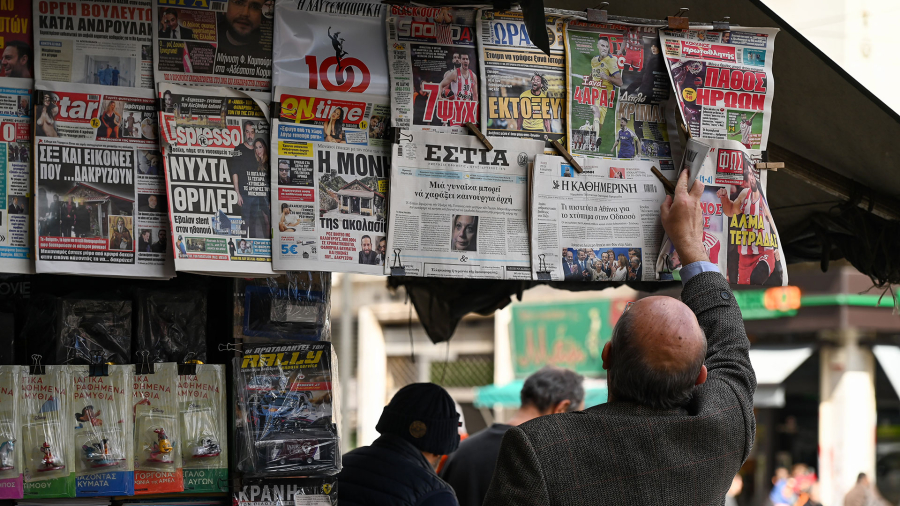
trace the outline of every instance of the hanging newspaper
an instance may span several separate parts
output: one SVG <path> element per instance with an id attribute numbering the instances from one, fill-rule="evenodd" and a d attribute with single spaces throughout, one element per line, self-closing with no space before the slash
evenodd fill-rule
<path id="1" fill-rule="evenodd" d="M 127 87 L 153 88 L 151 43 L 152 39 L 151 0 L 133 0 L 124 3 L 111 0 L 95 0 L 53 1 L 39 0 L 33 2 L 35 37 L 35 80 Z"/>
<path id="2" fill-rule="evenodd" d="M 389 103 L 387 97 L 276 87 L 274 100 L 282 106 L 273 120 L 272 159 L 277 161 L 278 172 L 271 177 L 271 187 L 277 189 L 271 218 L 275 231 L 274 268 L 278 270 L 304 270 L 382 274 L 386 248 L 386 232 L 385 221 L 387 188 L 390 169 L 390 142 L 385 136 Z"/>
<path id="3" fill-rule="evenodd" d="M 669 94 L 669 84 L 661 53 L 657 27 L 585 22 L 580 20 L 570 20 L 566 26 L 567 87 L 569 91 L 567 116 L 569 152 L 573 154 L 604 156 L 623 159 L 651 159 L 661 169 L 674 171 L 665 112 Z"/>
<path id="4" fill-rule="evenodd" d="M 385 273 L 407 276 L 506 279 L 531 279 L 527 216 L 527 166 L 544 148 L 543 141 L 492 137 L 493 150 L 489 151 L 473 136 L 401 131 L 399 144 L 393 144 L 387 250 L 390 258 L 385 267 Z"/>
<path id="5" fill-rule="evenodd" d="M 486 106 L 481 108 L 481 124 L 484 135 L 544 140 L 547 154 L 556 153 L 549 142 L 563 139 L 565 132 L 566 90 L 563 30 L 568 16 L 557 14 L 545 14 L 546 26 L 551 52 L 549 57 L 531 43 L 521 11 L 497 11 L 485 9 L 480 11 L 477 19 L 481 65 L 480 80 L 480 93 L 486 100 Z"/>
<path id="6" fill-rule="evenodd" d="M 705 187 L 701 200 L 704 222 L 703 243 L 711 262 L 717 265 L 722 273 L 732 284 L 785 286 L 788 282 L 787 270 L 776 227 L 765 195 L 767 173 L 754 168 L 761 157 L 759 151 L 745 149 L 741 143 L 733 140 L 704 140 L 689 140 L 685 148 L 684 168 L 697 173 L 696 180 L 704 182 Z M 670 240 L 666 238 L 662 245 L 656 266 L 660 280 L 680 279 L 681 262 Z"/>
<path id="7" fill-rule="evenodd" d="M 378 41 L 386 39 L 384 16 L 388 7 L 374 0 L 324 2 L 316 0 L 275 0 L 275 34 L 273 66 L 273 86 L 292 86 L 297 88 L 362 93 L 387 97 L 389 92 L 387 63 L 384 48 Z"/>
<path id="8" fill-rule="evenodd" d="M 167 177 L 166 182 L 169 201 L 169 217 L 175 239 L 175 270 L 228 275 L 272 275 L 271 254 L 268 95 L 238 91 L 220 87 L 193 87 L 160 83 L 161 113 L 161 144 Z"/>
<path id="9" fill-rule="evenodd" d="M 37 249 L 36 264 L 37 272 L 137 277 L 168 278 L 174 275 L 166 207 L 165 184 L 159 152 L 155 100 L 150 90 L 53 83 L 36 85 L 35 126 L 36 161 L 35 178 Z"/>
<path id="10" fill-rule="evenodd" d="M 3 56 L 0 62 L 0 78 L 4 87 L 13 87 L 18 88 L 31 86 L 30 82 L 15 83 L 9 78 L 18 78 L 31 80 L 33 76 L 33 45 L 31 17 L 32 13 L 32 2 L 18 1 L 0 2 L 0 31 L 0 44 Z"/>
<path id="11" fill-rule="evenodd" d="M 733 140 L 742 143 L 748 149 L 766 150 L 774 85 L 772 70 L 772 59 L 777 28 L 737 28 L 731 31 L 693 30 L 660 30 L 667 64 L 683 119 L 692 137 L 707 139 Z"/>
<path id="12" fill-rule="evenodd" d="M 477 126 L 480 118 L 479 108 L 478 61 L 475 37 L 475 9 L 443 7 L 421 7 L 406 5 L 392 5 L 387 21 L 391 95 L 391 126 L 412 131 L 431 131 L 445 133 L 467 133 L 466 123 L 471 122 Z"/>
<path id="13" fill-rule="evenodd" d="M 0 160 L 4 160 L 4 170 L 0 178 L 0 272 L 11 273 L 30 273 L 35 270 L 32 261 L 30 224 L 31 204 L 30 170 L 31 164 L 31 115 L 32 79 L 2 77 L 0 81 L 0 132 L 3 136 L 0 140 Z M 3 70 L 8 74 L 16 74 L 9 66 L 16 64 L 7 62 Z M 5 52 L 16 50 L 16 46 L 8 41 Z"/>
<path id="14" fill-rule="evenodd" d="M 584 170 L 578 174 L 561 156 L 538 156 L 534 166 L 531 205 L 531 238 L 532 268 L 535 279 L 564 281 L 656 281 L 654 268 L 642 269 L 645 262 L 652 266 L 657 255 L 663 232 L 659 217 L 659 208 L 665 197 L 664 187 L 651 171 L 654 162 L 643 160 L 615 160 L 580 156 L 579 162 Z"/>
<path id="15" fill-rule="evenodd" d="M 153 54 L 155 82 L 162 82 L 229 87 L 254 91 L 269 91 L 271 83 L 274 4 L 273 0 L 192 0 L 187 3 L 164 0 L 155 0 L 152 11 L 154 32 Z"/>

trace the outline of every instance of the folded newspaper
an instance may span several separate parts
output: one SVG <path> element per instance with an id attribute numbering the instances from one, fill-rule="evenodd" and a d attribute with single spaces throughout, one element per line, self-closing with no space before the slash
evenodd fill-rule
<path id="1" fill-rule="evenodd" d="M 38 273 L 62 273 L 133 277 L 168 278 L 174 275 L 166 206 L 165 182 L 160 159 L 154 93 L 148 89 L 54 83 L 36 84 L 35 127 L 35 225 L 37 238 L 36 268 Z"/>
<path id="2" fill-rule="evenodd" d="M 289 88 L 276 86 L 275 101 L 281 108 L 273 113 L 272 159 L 277 162 L 277 174 L 271 175 L 271 186 L 276 192 L 271 212 L 275 238 L 273 264 L 276 270 L 304 270 L 382 274 L 386 250 L 386 231 L 385 220 L 390 162 L 390 141 L 386 138 L 389 103 L 387 97 Z"/>
<path id="3" fill-rule="evenodd" d="M 651 267 L 656 259 L 663 232 L 659 217 L 659 208 L 665 197 L 664 187 L 652 172 L 653 162 L 640 160 L 616 160 L 587 157 L 578 158 L 584 172 L 578 174 L 562 157 L 542 155 L 536 158 L 533 173 L 531 207 L 531 232 L 532 269 L 535 279 L 562 281 L 656 281 L 654 268 L 643 269 L 645 262 Z"/>
<path id="4" fill-rule="evenodd" d="M 748 150 L 739 142 L 731 140 L 691 140 L 686 143 L 683 167 L 706 185 L 701 200 L 701 207 L 704 217 L 703 243 L 711 262 L 717 265 L 721 273 L 733 284 L 778 286 L 788 284 L 787 269 L 778 234 L 765 194 L 766 171 L 755 169 L 759 156 L 759 151 Z M 667 236 L 660 249 L 656 269 L 660 280 L 680 279 L 681 260 Z"/>
<path id="5" fill-rule="evenodd" d="M 31 171 L 32 109 L 31 105 L 33 80 L 26 78 L 0 77 L 0 154 L 0 160 L 5 160 L 3 167 L 3 175 L 0 179 L 0 272 L 9 273 L 34 273 L 30 217 L 32 212 L 30 179 Z M 13 43 L 8 43 L 6 47 L 14 47 Z M 6 74 L 16 74 L 8 70 Z"/>
<path id="6" fill-rule="evenodd" d="M 542 141 L 505 138 L 491 138 L 494 149 L 489 151 L 473 136 L 401 131 L 399 144 L 393 144 L 390 189 L 390 212 L 385 273 L 408 276 L 531 280 L 531 271 L 527 219 L 527 166 L 545 149 Z"/>
<path id="7" fill-rule="evenodd" d="M 161 101 L 160 122 L 162 152 L 168 176 L 166 180 L 169 203 L 169 216 L 175 239 L 175 270 L 235 276 L 255 275 L 272 276 L 271 251 L 268 94 L 243 92 L 221 87 L 193 87 L 162 83 L 159 87 Z"/>
<path id="8" fill-rule="evenodd" d="M 704 139 L 732 140 L 740 142 L 745 148 L 766 150 L 770 125 L 774 83 L 772 69 L 772 59 L 777 28 L 735 28 L 729 31 L 718 31 L 697 29 L 683 30 L 661 29 L 660 35 L 668 68 L 684 122 L 692 137 Z"/>
<path id="9" fill-rule="evenodd" d="M 449 7 L 424 7 L 408 5 L 392 5 L 387 20 L 388 37 L 387 44 L 391 92 L 391 125 L 405 130 L 450 133 L 467 133 L 465 124 L 469 122 L 478 125 L 480 117 L 479 109 L 478 58 L 475 29 L 476 9 Z"/>
<path id="10" fill-rule="evenodd" d="M 127 2 L 108 0 L 74 0 L 65 2 L 33 1 L 35 63 L 35 79 L 39 82 L 50 81 L 152 89 L 153 84 L 151 44 L 153 40 L 152 0 L 131 0 Z"/>
<path id="11" fill-rule="evenodd" d="M 375 0 L 340 1 L 296 0 L 275 0 L 275 12 L 273 70 L 273 86 L 284 86 L 342 92 L 364 93 L 387 97 L 389 93 L 386 53 L 380 41 L 385 40 L 385 15 L 389 7 Z"/>
<path id="12" fill-rule="evenodd" d="M 254 91 L 269 91 L 271 87 L 274 2 L 270 0 L 207 0 L 186 2 L 182 1 L 156 0 L 152 7 L 152 51 L 155 81 L 198 85 L 221 86 Z M 150 53 L 150 45 L 145 48 Z"/>

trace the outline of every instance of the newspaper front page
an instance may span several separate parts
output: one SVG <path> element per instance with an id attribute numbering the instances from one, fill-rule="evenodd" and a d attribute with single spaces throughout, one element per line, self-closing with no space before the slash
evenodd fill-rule
<path id="1" fill-rule="evenodd" d="M 399 144 L 393 144 L 387 250 L 389 258 L 384 273 L 408 276 L 531 280 L 527 214 L 527 166 L 544 148 L 543 141 L 492 137 L 493 150 L 489 151 L 473 136 L 401 131 Z"/>
<path id="2" fill-rule="evenodd" d="M 554 139 L 563 142 L 565 131 L 566 94 L 564 27 L 569 16 L 548 13 L 545 17 L 551 52 L 548 57 L 529 40 L 522 11 L 498 11 L 485 9 L 479 11 L 477 31 L 480 37 L 481 82 L 480 89 L 485 105 L 481 110 L 482 131 L 485 135 L 543 140 L 547 154 L 556 153 L 550 144 Z"/>
<path id="3" fill-rule="evenodd" d="M 387 97 L 279 87 L 275 88 L 275 102 L 280 104 L 280 111 L 274 111 L 272 157 L 277 164 L 277 174 L 272 174 L 273 201 L 272 218 L 274 238 L 273 265 L 276 270 L 304 270 L 382 274 L 387 244 L 385 220 L 390 169 L 390 141 L 386 137 L 389 102 Z"/>
<path id="4" fill-rule="evenodd" d="M 36 268 L 38 273 L 63 273 L 134 277 L 168 278 L 174 275 L 166 207 L 165 182 L 159 150 L 156 117 L 156 101 L 151 90 L 117 88 L 101 86 L 48 83 L 36 85 L 35 124 L 35 225 L 37 238 Z"/>
<path id="5" fill-rule="evenodd" d="M 471 122 L 477 126 L 480 120 L 479 103 L 479 75 L 478 52 L 476 48 L 475 9 L 443 7 L 421 7 L 406 5 L 392 5 L 387 20 L 387 45 L 391 92 L 391 125 L 405 130 L 450 133 L 467 133 L 466 123 Z"/>
<path id="6" fill-rule="evenodd" d="M 655 281 L 654 264 L 663 233 L 659 217 L 659 209 L 666 196 L 664 188 L 651 172 L 654 162 L 642 160 L 615 160 L 581 156 L 579 161 L 584 171 L 578 174 L 562 157 L 543 155 L 536 159 L 533 172 L 531 223 L 532 268 L 535 279 L 562 281 Z M 649 267 L 644 269 L 645 261 Z"/>
<path id="7" fill-rule="evenodd" d="M 30 273 L 34 272 L 30 226 L 31 204 L 31 120 L 32 80 L 24 78 L 1 77 L 0 83 L 0 158 L 4 163 L 4 170 L 0 175 L 0 272 L 11 273 Z M 13 46 L 7 42 L 7 47 Z"/>
<path id="8" fill-rule="evenodd" d="M 39 0 L 33 2 L 35 49 L 35 80 L 141 88 L 153 88 L 151 43 L 153 38 L 150 0 L 78 0 L 62 2 Z"/>
<path id="9" fill-rule="evenodd" d="M 198 85 L 222 86 L 251 91 L 269 91 L 271 86 L 274 4 L 273 0 L 189 0 L 185 1 L 155 0 L 152 10 L 154 81 Z"/>
<path id="10" fill-rule="evenodd" d="M 175 239 L 175 270 L 227 275 L 272 275 L 271 252 L 268 95 L 238 91 L 222 87 L 193 87 L 162 83 L 159 91 L 161 100 L 160 123 L 162 153 L 167 176 L 166 183 L 169 200 L 169 217 Z"/>
<path id="11" fill-rule="evenodd" d="M 631 159 L 653 160 L 662 171 L 674 171 L 668 128 L 665 112 L 670 88 L 657 32 L 658 27 L 589 22 L 580 20 L 569 20 L 565 33 L 567 66 L 568 112 L 568 145 L 571 154 Z"/>
<path id="12" fill-rule="evenodd" d="M 786 263 L 782 253 L 779 236 L 765 195 L 767 172 L 756 169 L 756 164 L 760 159 L 760 151 L 748 150 L 739 142 L 731 140 L 713 140 L 703 139 L 699 141 L 689 140 L 686 146 L 683 166 L 690 169 L 702 160 L 696 180 L 705 183 L 705 188 L 701 200 L 704 222 L 703 244 L 711 260 L 731 284 L 780 286 L 788 283 Z M 680 279 L 681 262 L 670 239 L 665 238 L 655 267 L 661 280 Z"/>
<path id="13" fill-rule="evenodd" d="M 4 56 L 0 65 L 0 82 L 4 86 L 18 87 L 22 85 L 30 86 L 29 83 L 15 83 L 8 80 L 9 78 L 26 79 L 31 80 L 33 76 L 33 55 L 32 2 L 10 0 L 5 2 L 0 2 L 0 45 Z"/>
<path id="14" fill-rule="evenodd" d="M 661 29 L 660 33 L 667 65 L 676 94 L 677 102 L 686 126 L 692 137 L 706 139 L 733 140 L 741 143 L 748 149 L 765 150 L 769 133 L 774 86 L 772 64 L 777 28 L 735 28 L 729 31 Z"/>
<path id="15" fill-rule="evenodd" d="M 298 88 L 343 92 L 363 93 L 387 97 L 389 93 L 389 82 L 386 53 L 380 41 L 386 40 L 385 17 L 388 6 L 373 0 L 342 1 L 300 0 L 275 0 L 273 86 L 290 86 Z"/>

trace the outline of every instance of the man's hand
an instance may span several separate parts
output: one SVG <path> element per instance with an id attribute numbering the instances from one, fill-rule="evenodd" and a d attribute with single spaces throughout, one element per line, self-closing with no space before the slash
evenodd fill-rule
<path id="1" fill-rule="evenodd" d="M 690 192 L 688 192 L 688 170 L 683 170 L 676 184 L 675 197 L 667 196 L 660 209 L 660 215 L 663 226 L 681 260 L 682 266 L 698 261 L 710 261 L 702 242 L 703 236 L 703 217 L 700 205 L 700 198 L 704 190 L 704 184 L 699 181 L 695 181 Z"/>

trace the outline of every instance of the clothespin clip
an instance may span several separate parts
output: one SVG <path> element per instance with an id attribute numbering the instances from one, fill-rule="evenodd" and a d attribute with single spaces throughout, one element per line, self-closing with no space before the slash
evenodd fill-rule
<path id="1" fill-rule="evenodd" d="M 109 376 L 108 368 L 109 364 L 103 362 L 104 358 L 103 353 L 98 351 L 99 352 L 91 352 L 91 362 L 89 366 L 89 376 L 95 377 L 98 376 Z"/>
<path id="2" fill-rule="evenodd" d="M 651 169 L 652 173 L 660 180 L 668 194 L 674 195 L 675 191 L 675 185 L 665 177 L 656 166 L 652 166 Z"/>
<path id="3" fill-rule="evenodd" d="M 202 364 L 201 361 L 194 359 L 189 359 L 193 356 L 197 356 L 194 352 L 190 352 L 186 354 L 183 362 L 178 364 L 178 375 L 196 375 L 196 364 Z"/>
<path id="4" fill-rule="evenodd" d="M 149 351 L 145 350 L 137 351 L 137 355 L 141 358 L 141 363 L 136 365 L 136 374 L 142 375 L 155 374 L 155 369 L 153 364 L 149 360 Z"/>
<path id="5" fill-rule="evenodd" d="M 714 30 L 730 30 L 730 16 L 725 16 L 722 21 L 713 21 L 712 24 Z"/>
<path id="6" fill-rule="evenodd" d="M 608 13 L 606 9 L 610 2 L 602 2 L 593 8 L 586 9 L 586 16 L 588 21 L 591 22 L 604 23 L 608 22 Z"/>
<path id="7" fill-rule="evenodd" d="M 676 14 L 672 16 L 668 16 L 667 20 L 669 29 L 689 29 L 689 22 L 688 17 L 684 16 L 690 9 L 682 6 Z"/>
<path id="8" fill-rule="evenodd" d="M 559 141 L 555 139 L 551 141 L 551 144 L 560 154 L 574 169 L 579 174 L 583 172 L 583 170 L 580 165 L 575 159 L 559 142 Z"/>
<path id="9" fill-rule="evenodd" d="M 784 168 L 784 162 L 758 162 L 755 167 L 759 170 L 769 170 L 776 171 L 780 168 Z"/>
<path id="10" fill-rule="evenodd" d="M 41 364 L 42 355 L 38 354 L 32 354 L 31 357 L 33 362 L 30 368 L 29 375 L 45 375 L 45 366 Z"/>
<path id="11" fill-rule="evenodd" d="M 489 140 L 485 137 L 475 124 L 471 122 L 467 122 L 465 125 L 471 133 L 477 137 L 482 144 L 486 147 L 488 151 L 492 151 L 494 149 L 492 145 Z"/>

